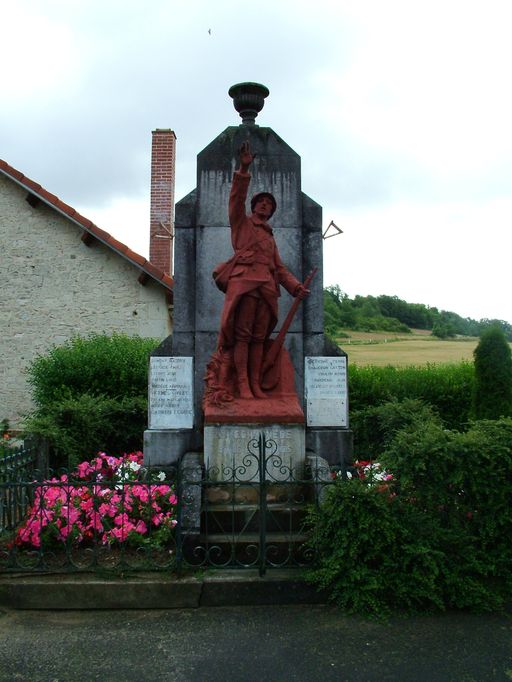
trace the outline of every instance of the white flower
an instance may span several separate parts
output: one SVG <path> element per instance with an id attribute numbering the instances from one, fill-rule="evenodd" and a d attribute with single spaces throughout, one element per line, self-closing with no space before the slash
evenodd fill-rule
<path id="1" fill-rule="evenodd" d="M 162 471 L 158 473 L 156 477 L 159 481 L 164 481 L 165 479 L 165 472 Z"/>
<path id="2" fill-rule="evenodd" d="M 134 472 L 137 472 L 141 467 L 141 465 L 136 462 L 132 461 L 128 464 L 128 465 L 130 469 Z"/>

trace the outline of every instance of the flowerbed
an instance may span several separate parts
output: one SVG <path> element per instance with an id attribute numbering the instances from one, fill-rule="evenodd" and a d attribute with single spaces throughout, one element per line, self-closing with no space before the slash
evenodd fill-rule
<path id="1" fill-rule="evenodd" d="M 176 510 L 177 500 L 173 486 L 165 482 L 165 474 L 161 471 L 142 480 L 142 452 L 137 452 L 115 458 L 100 452 L 94 460 L 82 462 L 74 472 L 42 482 L 35 487 L 34 504 L 29 510 L 27 518 L 17 531 L 14 541 L 16 547 L 37 549 L 55 547 L 61 544 L 86 547 L 95 544 L 109 546 L 119 543 L 126 543 L 134 547 L 160 548 L 171 540 L 176 522 Z"/>

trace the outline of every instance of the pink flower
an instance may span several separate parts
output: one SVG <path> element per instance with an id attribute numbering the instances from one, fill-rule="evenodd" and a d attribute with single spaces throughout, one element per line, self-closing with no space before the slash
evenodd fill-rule
<path id="1" fill-rule="evenodd" d="M 73 527 L 69 525 L 66 525 L 59 529 L 59 535 L 60 539 L 65 540 L 73 529 Z"/>
<path id="2" fill-rule="evenodd" d="M 110 531 L 109 535 L 112 539 L 116 539 L 121 542 L 125 541 L 127 537 L 127 533 L 125 528 L 123 527 L 116 527 Z"/>
<path id="3" fill-rule="evenodd" d="M 80 502 L 80 507 L 85 513 L 89 513 L 93 511 L 94 507 L 94 501 L 92 497 L 88 497 L 90 498 L 82 499 Z"/>
<path id="4" fill-rule="evenodd" d="M 66 499 L 66 491 L 61 487 L 53 486 L 44 490 L 44 501 L 47 506 L 51 506 L 58 502 L 64 503 Z"/>
<path id="5" fill-rule="evenodd" d="M 113 517 L 115 516 L 117 512 L 116 508 L 108 503 L 102 503 L 99 507 L 98 511 L 100 515 L 105 516 L 109 516 Z"/>
<path id="6" fill-rule="evenodd" d="M 146 525 L 143 520 L 139 520 L 135 526 L 135 531 L 141 534 L 146 534 L 148 530 L 147 526 Z"/>
<path id="7" fill-rule="evenodd" d="M 134 485 L 132 488 L 132 494 L 137 497 L 140 501 L 144 502 L 148 502 L 149 498 L 148 490 L 147 486 L 141 485 Z"/>
<path id="8" fill-rule="evenodd" d="M 89 462 L 85 461 L 78 465 L 77 469 L 79 477 L 84 479 L 94 472 L 94 468 Z"/>
<path id="9" fill-rule="evenodd" d="M 118 540 L 122 542 L 126 540 L 130 532 L 135 531 L 135 526 L 131 523 L 126 523 L 128 524 L 113 528 L 111 531 L 111 536 L 115 537 Z"/>
<path id="10" fill-rule="evenodd" d="M 80 511 L 73 507 L 63 506 L 61 510 L 62 517 L 63 517 L 68 525 L 72 525 L 76 523 L 80 516 Z"/>
<path id="11" fill-rule="evenodd" d="M 100 515 L 95 513 L 90 518 L 89 516 L 88 522 L 86 526 L 86 528 L 100 532 L 103 530 L 103 526 Z"/>
<path id="12" fill-rule="evenodd" d="M 158 485 L 154 490 L 155 494 L 158 494 L 163 496 L 167 495 L 170 491 L 171 490 L 170 486 L 164 484 L 162 485 Z"/>

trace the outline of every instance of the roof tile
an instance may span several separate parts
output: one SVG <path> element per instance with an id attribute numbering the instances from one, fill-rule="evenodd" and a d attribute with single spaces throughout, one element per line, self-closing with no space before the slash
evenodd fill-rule
<path id="1" fill-rule="evenodd" d="M 43 197 L 42 193 L 43 189 L 40 184 L 36 183 L 23 175 L 20 179 L 21 182 L 33 192 L 37 194 L 40 198 L 44 198 Z"/>
<path id="2" fill-rule="evenodd" d="M 38 190 L 41 197 L 50 203 L 55 206 L 59 200 L 57 196 L 49 192 L 43 188 L 42 188 Z"/>
<path id="3" fill-rule="evenodd" d="M 146 259 L 132 250 L 128 248 L 124 255 L 131 260 L 141 265 L 143 265 L 146 263 Z"/>
<path id="4" fill-rule="evenodd" d="M 112 239 L 113 239 L 109 233 L 103 230 L 93 223 L 89 221 L 86 221 L 90 223 L 89 226 L 90 231 L 101 240 L 107 243 Z"/>
<path id="5" fill-rule="evenodd" d="M 58 199 L 56 203 L 55 204 L 56 207 L 71 217 L 76 215 L 77 213 L 75 209 L 69 205 L 59 199 Z"/>
<path id="6" fill-rule="evenodd" d="M 165 273 L 154 265 L 154 264 L 149 261 L 146 261 L 144 268 L 147 272 L 157 279 L 160 280 L 165 276 Z"/>
<path id="7" fill-rule="evenodd" d="M 0 159 L 0 168 L 1 168 L 10 175 L 20 180 L 24 177 L 23 174 L 10 166 L 4 161 Z"/>
<path id="8" fill-rule="evenodd" d="M 120 242 L 116 239 L 110 235 L 109 236 L 107 240 L 108 245 L 120 252 L 124 255 L 126 255 L 126 252 L 130 250 L 129 249 L 126 245 Z"/>

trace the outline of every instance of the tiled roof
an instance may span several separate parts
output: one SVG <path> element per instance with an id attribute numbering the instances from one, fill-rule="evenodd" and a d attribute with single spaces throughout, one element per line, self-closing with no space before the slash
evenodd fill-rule
<path id="1" fill-rule="evenodd" d="M 0 171 L 37 198 L 56 210 L 83 229 L 87 233 L 107 246 L 134 265 L 140 270 L 143 277 L 147 275 L 165 287 L 169 292 L 173 292 L 174 281 L 168 274 L 156 267 L 149 261 L 140 255 L 80 214 L 74 208 L 63 202 L 56 196 L 47 191 L 43 187 L 0 159 Z"/>

